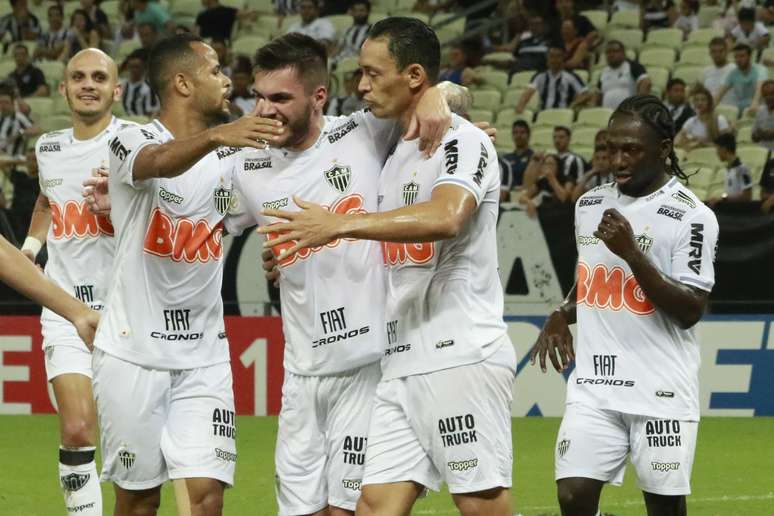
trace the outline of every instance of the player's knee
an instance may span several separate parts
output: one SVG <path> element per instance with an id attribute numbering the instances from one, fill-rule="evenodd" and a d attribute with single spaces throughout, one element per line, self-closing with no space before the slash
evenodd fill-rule
<path id="1" fill-rule="evenodd" d="M 488 490 L 464 495 L 453 495 L 453 499 L 462 516 L 498 516 L 496 515 L 510 516 L 509 497 L 508 490 L 501 488 L 496 488 Z"/>
<path id="2" fill-rule="evenodd" d="M 206 491 L 198 496 L 191 496 L 191 516 L 218 516 L 222 514 L 223 506 L 223 494 L 222 490 Z"/>
<path id="3" fill-rule="evenodd" d="M 377 502 L 372 494 L 368 489 L 364 487 L 357 502 L 355 514 L 358 516 L 371 516 L 376 514 Z"/>
<path id="4" fill-rule="evenodd" d="M 61 438 L 62 444 L 66 446 L 77 447 L 94 446 L 94 427 L 86 418 L 80 417 L 72 417 L 63 419 L 61 426 Z"/>
<path id="5" fill-rule="evenodd" d="M 592 508 L 586 507 L 589 505 L 589 501 L 582 491 L 577 485 L 566 483 L 559 483 L 557 489 L 557 497 L 563 514 L 574 515 L 582 515 Z M 592 509 L 596 513 L 596 506 Z"/>
<path id="6" fill-rule="evenodd" d="M 115 514 L 123 516 L 155 516 L 160 506 L 161 497 L 159 488 L 140 492 L 129 492 L 117 493 L 116 501 Z"/>

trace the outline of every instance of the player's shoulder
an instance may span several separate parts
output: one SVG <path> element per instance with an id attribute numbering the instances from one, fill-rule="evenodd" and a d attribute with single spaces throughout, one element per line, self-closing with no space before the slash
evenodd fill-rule
<path id="1" fill-rule="evenodd" d="M 42 134 L 38 139 L 35 145 L 36 154 L 39 156 L 42 154 L 49 154 L 62 152 L 66 147 L 72 136 L 72 127 L 60 130 L 52 131 Z"/>
<path id="2" fill-rule="evenodd" d="M 595 187 L 582 194 L 578 199 L 576 203 L 576 209 L 584 208 L 602 205 L 603 201 L 607 198 L 613 198 L 617 196 L 616 186 L 614 182 L 610 182 Z"/>
<path id="3" fill-rule="evenodd" d="M 364 125 L 365 116 L 374 116 L 364 111 L 356 111 L 349 115 L 330 116 L 325 116 L 325 132 L 324 137 L 329 144 L 334 144 L 342 139 L 346 136 Z"/>
<path id="4" fill-rule="evenodd" d="M 670 179 L 671 184 L 663 197 L 658 198 L 657 214 L 665 217 L 679 223 L 684 223 L 699 220 L 703 220 L 717 224 L 717 220 L 714 212 L 696 196 L 697 195 L 675 178 Z"/>
<path id="5" fill-rule="evenodd" d="M 465 146 L 474 145 L 477 147 L 481 147 L 487 151 L 491 151 L 490 154 L 494 155 L 494 147 L 488 135 L 483 131 L 467 120 L 453 113 L 451 124 L 441 141 L 441 149 L 447 146 Z"/>
<path id="6" fill-rule="evenodd" d="M 236 172 L 255 172 L 272 168 L 276 160 L 272 149 L 241 148 L 237 152 L 230 154 L 235 166 Z M 231 147 L 224 148 L 223 153 L 231 152 Z"/>
<path id="7" fill-rule="evenodd" d="M 116 136 L 124 138 L 129 137 L 137 138 L 141 140 L 164 140 L 165 130 L 154 121 L 144 124 L 140 124 L 131 121 L 120 119 L 116 119 L 116 123 L 113 132 Z"/>

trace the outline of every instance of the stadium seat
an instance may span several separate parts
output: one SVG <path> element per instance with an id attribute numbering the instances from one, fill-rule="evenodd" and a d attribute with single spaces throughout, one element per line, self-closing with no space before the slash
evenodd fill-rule
<path id="1" fill-rule="evenodd" d="M 23 100 L 30 106 L 31 111 L 30 115 L 33 120 L 37 122 L 41 121 L 43 118 L 51 115 L 53 111 L 53 102 L 52 98 L 46 97 L 28 97 Z"/>
<path id="2" fill-rule="evenodd" d="M 757 145 L 743 145 L 737 148 L 737 155 L 744 164 L 751 168 L 763 168 L 766 163 L 769 151 L 765 148 Z"/>
<path id="3" fill-rule="evenodd" d="M 507 126 L 509 129 L 509 133 L 513 122 L 520 119 L 525 121 L 531 124 L 534 117 L 534 112 L 530 110 L 526 109 L 521 113 L 516 113 L 514 109 L 512 107 L 508 108 L 504 108 L 497 112 L 496 119 L 496 126 Z"/>
<path id="4" fill-rule="evenodd" d="M 523 71 L 514 74 L 511 78 L 510 83 L 511 87 L 525 87 L 530 84 L 532 77 L 537 73 L 533 71 Z"/>
<path id="5" fill-rule="evenodd" d="M 701 66 L 681 64 L 675 66 L 672 72 L 672 78 L 681 78 L 688 84 L 693 84 L 702 77 L 703 69 Z"/>
<path id="6" fill-rule="evenodd" d="M 553 148 L 553 128 L 545 127 L 536 127 L 531 132 L 530 144 L 533 148 L 538 147 L 544 149 L 548 149 Z"/>
<path id="7" fill-rule="evenodd" d="M 53 102 L 52 107 L 52 115 L 69 115 L 70 111 L 69 106 L 65 97 L 56 93 L 52 93 L 52 98 Z"/>
<path id="8" fill-rule="evenodd" d="M 607 40 L 617 40 L 622 42 L 626 49 L 639 50 L 643 42 L 643 32 L 638 29 L 616 29 L 608 31 Z"/>
<path id="9" fill-rule="evenodd" d="M 711 27 L 714 21 L 722 17 L 723 7 L 719 6 L 702 5 L 698 13 L 699 27 L 702 28 L 707 28 Z"/>
<path id="10" fill-rule="evenodd" d="M 716 37 L 723 37 L 723 33 L 722 30 L 713 28 L 700 28 L 690 32 L 686 41 L 687 45 L 703 46 L 706 49 L 710 41 Z"/>
<path id="11" fill-rule="evenodd" d="M 148 123 L 152 120 L 149 117 L 130 115 L 122 117 L 126 120 L 139 124 L 143 125 Z"/>
<path id="12" fill-rule="evenodd" d="M 647 69 L 647 74 L 654 88 L 662 92 L 666 89 L 666 87 L 670 73 L 668 69 L 655 66 L 648 66 Z"/>
<path id="13" fill-rule="evenodd" d="M 35 63 L 36 65 L 43 73 L 47 81 L 50 85 L 53 83 L 55 88 L 62 81 L 65 67 L 63 62 L 46 60 Z M 51 91 L 53 95 L 55 92 Z"/>
<path id="14" fill-rule="evenodd" d="M 571 127 L 574 116 L 574 111 L 571 109 L 547 109 L 537 113 L 535 124 L 536 127 L 541 126 L 551 127 L 560 126 Z"/>
<path id="15" fill-rule="evenodd" d="M 124 119 L 128 116 L 121 102 L 115 102 L 112 107 L 111 111 L 113 115 L 119 118 Z"/>
<path id="16" fill-rule="evenodd" d="M 705 47 L 689 47 L 682 50 L 679 62 L 681 64 L 698 65 L 703 67 L 712 64 L 711 56 L 709 54 L 709 50 Z"/>
<path id="17" fill-rule="evenodd" d="M 572 143 L 583 146 L 594 147 L 595 138 L 597 133 L 599 129 L 594 127 L 580 126 L 577 129 L 573 127 L 572 137 Z"/>
<path id="18" fill-rule="evenodd" d="M 493 121 L 493 113 L 491 110 L 483 109 L 471 109 L 467 112 L 472 122 L 486 122 L 491 124 Z"/>
<path id="19" fill-rule="evenodd" d="M 739 111 L 737 107 L 725 104 L 720 104 L 715 107 L 715 112 L 724 116 L 730 124 L 735 125 L 738 118 Z"/>
<path id="20" fill-rule="evenodd" d="M 715 147 L 701 147 L 689 151 L 686 158 L 688 162 L 701 163 L 711 166 L 715 166 L 719 161 Z"/>
<path id="21" fill-rule="evenodd" d="M 576 145 L 573 143 L 571 150 L 576 154 L 580 155 L 587 163 L 590 163 L 593 156 L 594 150 L 593 146 Z"/>
<path id="22" fill-rule="evenodd" d="M 7 77 L 15 68 L 15 62 L 12 60 L 4 60 L 0 62 L 0 77 Z"/>
<path id="23" fill-rule="evenodd" d="M 509 153 L 513 152 L 514 148 L 513 144 L 510 140 L 506 142 L 499 140 L 495 144 L 495 149 L 499 157 Z"/>
<path id="24" fill-rule="evenodd" d="M 278 32 L 273 34 L 278 35 L 285 34 L 290 26 L 300 21 L 300 16 L 296 15 L 289 16 L 285 16 L 284 18 L 281 18 L 281 25 L 279 28 Z"/>
<path id="25" fill-rule="evenodd" d="M 471 91 L 473 99 L 472 104 L 475 109 L 496 110 L 500 108 L 501 100 L 501 95 L 499 91 L 487 90 Z"/>
<path id="26" fill-rule="evenodd" d="M 337 67 L 337 71 L 351 72 L 356 70 L 359 68 L 359 64 L 358 57 L 354 56 L 352 57 L 348 57 L 341 59 L 338 63 Z"/>
<path id="27" fill-rule="evenodd" d="M 200 0 L 175 0 L 169 8 L 169 13 L 176 24 L 190 27 L 194 25 L 197 15 L 203 10 L 202 5 Z"/>
<path id="28" fill-rule="evenodd" d="M 456 13 L 439 13 L 432 16 L 430 24 L 434 30 L 438 30 L 446 27 L 458 35 L 464 34 L 466 20 L 464 16 L 460 16 Z M 447 22 L 445 21 L 456 17 L 453 21 Z"/>
<path id="29" fill-rule="evenodd" d="M 624 11 L 618 11 L 613 13 L 608 23 L 609 27 L 619 27 L 639 29 L 640 25 L 640 15 L 639 10 L 628 10 Z M 617 38 L 608 38 L 612 40 Z"/>
<path id="30" fill-rule="evenodd" d="M 500 63 L 505 64 L 515 61 L 513 54 L 509 52 L 492 52 L 484 55 L 482 62 Z"/>
<path id="31" fill-rule="evenodd" d="M 654 66 L 671 69 L 676 60 L 676 52 L 670 48 L 654 48 L 643 48 L 638 59 L 641 64 L 646 67 Z"/>
<path id="32" fill-rule="evenodd" d="M 603 10 L 586 10 L 581 12 L 581 14 L 587 17 L 598 31 L 600 32 L 604 31 L 608 23 L 608 15 L 607 11 Z"/>
<path id="33" fill-rule="evenodd" d="M 399 12 L 411 12 L 413 8 L 416 3 L 416 0 L 392 0 L 392 6 L 388 8 L 388 12 L 393 15 Z"/>
<path id="34" fill-rule="evenodd" d="M 120 12 L 120 4 L 119 0 L 106 0 L 99 4 L 99 8 L 103 11 L 109 20 L 118 20 L 121 15 Z"/>
<path id="35" fill-rule="evenodd" d="M 253 59 L 258 49 L 267 43 L 267 39 L 260 36 L 243 36 L 233 41 L 231 48 L 232 54 L 243 54 Z"/>
<path id="36" fill-rule="evenodd" d="M 507 73 L 502 71 L 489 71 L 481 74 L 480 73 L 481 77 L 484 81 L 484 85 L 493 87 L 500 91 L 505 91 L 508 87 L 508 80 L 509 78 Z"/>
<path id="37" fill-rule="evenodd" d="M 276 36 L 282 34 L 282 30 L 279 17 L 270 15 L 261 15 L 255 25 L 255 29 L 251 32 L 255 35 L 260 35 L 266 37 L 268 39 Z"/>
<path id="38" fill-rule="evenodd" d="M 608 126 L 609 119 L 612 114 L 613 110 L 608 108 L 600 107 L 590 108 L 582 110 L 578 113 L 577 125 L 581 125 L 600 128 Z"/>
<path id="39" fill-rule="evenodd" d="M 660 47 L 670 48 L 674 50 L 678 50 L 682 47 L 683 41 L 683 34 L 680 29 L 667 28 L 663 29 L 652 29 L 648 34 L 644 46 L 645 47 L 655 48 Z"/>
<path id="40" fill-rule="evenodd" d="M 682 166 L 683 162 L 687 161 L 686 160 L 687 153 L 685 150 L 678 148 L 674 148 L 674 150 L 675 154 L 678 159 L 678 163 Z"/>
<path id="41" fill-rule="evenodd" d="M 589 74 L 588 70 L 580 69 L 574 69 L 576 70 L 572 70 L 584 83 L 588 85 L 589 81 Z"/>
<path id="42" fill-rule="evenodd" d="M 522 95 L 526 88 L 511 88 L 506 91 L 501 106 L 504 108 L 509 108 L 513 109 L 517 106 Z M 531 97 L 529 102 L 527 103 L 526 108 L 534 112 L 538 111 L 540 107 L 540 102 L 539 95 L 536 91 Z"/>
<path id="43" fill-rule="evenodd" d="M 66 115 L 51 115 L 43 117 L 40 121 L 40 125 L 43 131 L 46 132 L 56 131 L 70 127 L 72 124 L 70 117 Z"/>
<path id="44" fill-rule="evenodd" d="M 736 138 L 738 144 L 753 144 L 752 137 L 752 126 L 746 126 L 738 129 Z"/>
<path id="45" fill-rule="evenodd" d="M 337 15 L 330 15 L 326 17 L 333 25 L 336 30 L 337 37 L 341 37 L 344 33 L 353 23 L 351 15 L 342 14 Z"/>
<path id="46" fill-rule="evenodd" d="M 119 66 L 131 52 L 141 47 L 139 41 L 133 39 L 131 40 L 125 40 L 120 43 L 117 49 L 114 50 L 113 56 Z"/>
<path id="47" fill-rule="evenodd" d="M 717 172 L 714 166 L 693 162 L 687 162 L 681 167 L 688 177 L 688 184 L 691 188 L 708 189 L 716 180 Z"/>

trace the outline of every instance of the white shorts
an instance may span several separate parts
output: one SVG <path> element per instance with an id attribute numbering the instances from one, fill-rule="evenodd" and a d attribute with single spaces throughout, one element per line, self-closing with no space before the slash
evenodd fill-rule
<path id="1" fill-rule="evenodd" d="M 669 496 L 690 495 L 690 479 L 694 456 L 698 426 L 698 421 L 668 420 L 597 409 L 578 403 L 568 404 L 558 434 L 555 455 L 556 480 L 573 477 L 590 478 L 619 485 L 623 482 L 627 456 L 631 455 L 631 461 L 637 474 L 640 488 L 645 492 Z"/>
<path id="2" fill-rule="evenodd" d="M 275 455 L 277 499 L 280 516 L 315 513 L 329 505 L 354 511 L 360 493 L 369 422 L 376 386 L 381 376 L 380 365 L 375 363 L 348 372 L 326 376 L 300 376 L 286 371 L 282 391 L 282 404 Z"/>
<path id="3" fill-rule="evenodd" d="M 45 366 L 47 377 L 49 382 L 59 375 L 72 373 L 81 374 L 91 379 L 92 377 L 92 354 L 83 342 L 79 339 L 76 341 L 60 341 L 55 345 L 49 345 L 44 348 Z"/>
<path id="4" fill-rule="evenodd" d="M 516 355 L 507 335 L 497 350 L 483 362 L 422 374 L 382 381 L 378 386 L 368 439 L 364 484 L 374 484 L 413 481 L 433 490 L 439 490 L 442 480 L 446 482 L 451 493 L 471 493 L 499 487 L 511 487 L 513 454 L 511 434 L 511 408 L 513 383 L 515 378 Z"/>
<path id="5" fill-rule="evenodd" d="M 122 360 L 95 348 L 93 356 L 93 385 L 98 411 L 103 462 L 101 480 L 113 482 L 123 489 L 140 490 L 157 487 L 168 479 L 203 477 L 219 480 L 230 486 L 233 482 L 236 458 L 235 439 L 235 415 L 231 368 L 229 362 L 196 369 L 180 370 L 160 370 L 147 368 Z"/>

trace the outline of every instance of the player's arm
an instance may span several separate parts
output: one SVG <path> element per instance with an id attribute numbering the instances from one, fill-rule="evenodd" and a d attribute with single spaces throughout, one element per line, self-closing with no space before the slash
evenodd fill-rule
<path id="1" fill-rule="evenodd" d="M 33 209 L 31 220 L 27 235 L 21 250 L 23 254 L 33 262 L 34 262 L 38 253 L 46 241 L 51 221 L 51 211 L 48 198 L 41 192 L 39 194 Z"/>
<path id="2" fill-rule="evenodd" d="M 52 310 L 74 324 L 79 334 L 90 349 L 91 347 L 99 318 L 99 315 L 86 305 L 70 295 L 47 279 L 25 256 L 5 239 L 0 236 L 0 261 L 3 265 L 0 269 L 0 280 L 32 300 Z"/>
<path id="3" fill-rule="evenodd" d="M 576 308 L 577 284 L 572 288 L 562 304 L 553 311 L 547 318 L 530 355 L 531 364 L 534 365 L 538 357 L 541 370 L 546 373 L 546 357 L 548 356 L 555 370 L 560 373 L 568 368 L 570 364 L 575 358 L 573 346 L 573 338 L 568 326 L 576 323 Z"/>
<path id="4" fill-rule="evenodd" d="M 705 311 L 709 295 L 709 291 L 670 277 L 661 272 L 640 249 L 635 241 L 632 229 L 628 221 L 616 209 L 609 209 L 604 212 L 601 222 L 593 235 L 605 243 L 609 250 L 626 261 L 644 293 L 654 306 L 677 322 L 681 328 L 688 329 L 698 322 Z M 701 262 L 706 260 L 702 257 L 698 263 L 700 268 Z"/>
<path id="5" fill-rule="evenodd" d="M 132 177 L 135 182 L 156 177 L 175 177 L 189 169 L 210 152 L 221 146 L 246 147 L 261 149 L 276 139 L 284 130 L 280 121 L 262 118 L 256 115 L 262 107 L 260 100 L 254 111 L 233 122 L 210 128 L 191 137 L 171 140 L 167 142 L 146 145 L 141 148 L 134 159 L 132 167 Z"/>

